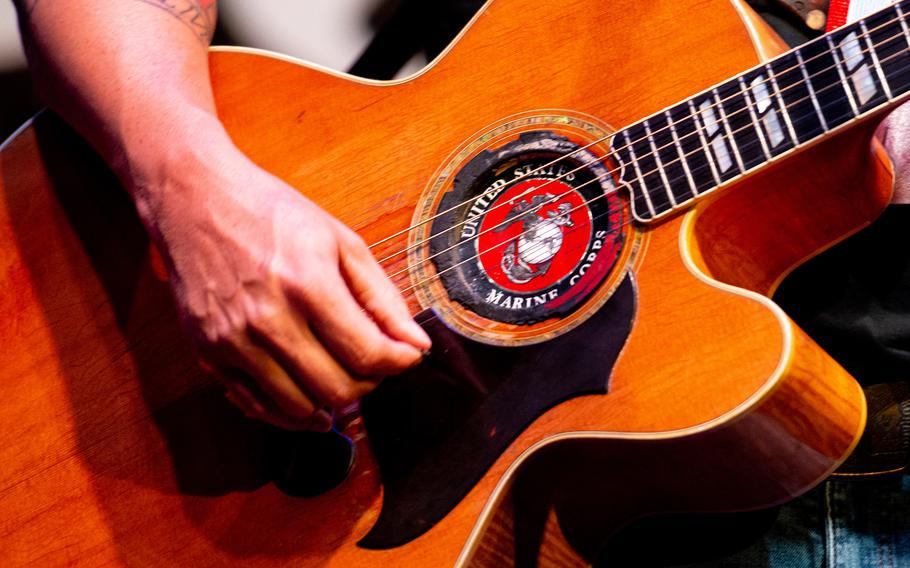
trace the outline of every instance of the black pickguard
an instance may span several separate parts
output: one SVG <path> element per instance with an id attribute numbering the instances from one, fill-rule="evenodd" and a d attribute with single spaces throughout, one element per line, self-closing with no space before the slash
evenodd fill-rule
<path id="1" fill-rule="evenodd" d="M 453 509 L 521 431 L 549 408 L 578 395 L 606 393 L 612 368 L 630 332 L 635 311 L 634 285 L 628 275 L 605 305 L 576 329 L 543 343 L 517 347 L 493 346 L 472 341 L 450 330 L 429 310 L 417 316 L 433 340 L 433 350 L 418 367 L 386 381 L 362 401 L 362 413 L 373 451 L 379 464 L 384 492 L 381 514 L 372 529 L 358 544 L 370 549 L 385 549 L 403 545 L 424 533 Z"/>

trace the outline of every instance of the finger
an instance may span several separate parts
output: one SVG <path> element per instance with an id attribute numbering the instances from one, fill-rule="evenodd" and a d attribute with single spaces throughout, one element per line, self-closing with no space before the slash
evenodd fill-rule
<path id="1" fill-rule="evenodd" d="M 355 241 L 346 243 L 347 250 L 341 256 L 342 273 L 353 295 L 358 302 L 390 337 L 408 343 L 422 352 L 430 348 L 431 341 L 428 335 L 413 319 L 399 289 L 392 283 L 362 241 L 357 236 Z"/>
<path id="2" fill-rule="evenodd" d="M 335 408 L 342 408 L 358 400 L 375 387 L 375 382 L 367 380 L 355 380 L 335 359 L 314 335 L 300 315 L 291 311 L 292 325 L 284 325 L 280 327 L 259 324 L 251 325 L 250 336 L 255 343 L 278 361 L 291 377 L 308 392 L 312 393 L 314 398 Z"/>
<path id="3" fill-rule="evenodd" d="M 331 410 L 319 409 L 311 418 L 311 422 L 307 429 L 314 431 L 325 432 L 331 430 L 334 424 L 334 420 Z"/>
<path id="4" fill-rule="evenodd" d="M 328 431 L 333 425 L 333 419 L 330 413 L 324 409 L 318 410 L 308 417 L 303 419 L 290 417 L 267 398 L 262 393 L 245 372 L 239 369 L 232 369 L 221 371 L 213 370 L 227 389 L 226 396 L 229 401 L 236 405 L 248 418 L 257 419 L 288 430 Z"/>
<path id="5" fill-rule="evenodd" d="M 221 370 L 207 364 L 208 369 L 221 381 L 226 390 L 225 395 L 227 399 L 241 410 L 246 417 L 265 421 L 281 427 L 299 429 L 306 421 L 294 421 L 285 415 L 264 397 L 256 386 L 251 384 L 251 380 L 244 371 L 234 368 L 225 369 Z"/>
<path id="6" fill-rule="evenodd" d="M 240 376 L 241 372 L 234 369 L 222 369 L 200 357 L 198 362 L 203 371 L 210 374 L 216 378 L 226 390 L 225 395 L 229 401 L 242 410 L 244 414 L 250 417 L 260 416 L 265 413 L 264 397 L 252 392 L 256 387 L 249 388 L 243 384 L 244 380 Z"/>
<path id="7" fill-rule="evenodd" d="M 228 379 L 232 379 L 234 383 L 244 384 L 247 388 L 255 393 L 269 415 L 279 411 L 287 418 L 301 425 L 298 429 L 308 422 L 319 406 L 313 398 L 298 385 L 269 353 L 249 340 L 242 346 L 231 344 L 223 346 L 220 360 L 224 362 L 222 369 L 234 367 L 235 371 L 222 371 Z"/>
<path id="8" fill-rule="evenodd" d="M 224 385 L 227 391 L 226 395 L 228 399 L 242 410 L 244 414 L 250 417 L 258 417 L 266 414 L 266 406 L 254 395 L 245 386 L 225 380 Z"/>
<path id="9" fill-rule="evenodd" d="M 336 273 L 324 275 L 320 281 L 313 283 L 305 289 L 295 288 L 289 290 L 289 296 L 301 305 L 311 329 L 343 367 L 358 377 L 383 376 L 397 374 L 419 362 L 422 352 L 409 343 L 396 340 L 386 335 L 361 307 L 351 294 L 346 283 Z M 322 359 L 322 353 L 313 353 L 312 356 Z"/>
<path id="10" fill-rule="evenodd" d="M 326 432 L 332 429 L 333 423 L 330 413 L 320 409 L 309 418 L 304 420 L 293 419 L 280 412 L 270 413 L 266 416 L 259 419 L 279 427 L 286 430 L 295 431 L 303 431 Z"/>

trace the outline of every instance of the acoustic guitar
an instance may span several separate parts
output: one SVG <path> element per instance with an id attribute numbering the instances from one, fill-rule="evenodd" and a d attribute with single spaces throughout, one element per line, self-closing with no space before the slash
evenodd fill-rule
<path id="1" fill-rule="evenodd" d="M 329 566 L 572 565 L 596 560 L 607 538 L 636 518 L 661 512 L 749 510 L 784 502 L 820 483 L 849 454 L 864 427 L 865 407 L 860 387 L 768 298 L 784 275 L 807 258 L 873 221 L 890 200 L 891 164 L 872 137 L 877 119 L 910 93 L 908 1 L 789 52 L 740 1 L 706 0 L 628 4 L 595 0 L 495 0 L 486 5 L 447 52 L 415 76 L 394 83 L 360 80 L 255 49 L 215 48 L 211 54 L 212 79 L 221 117 L 237 144 L 260 165 L 289 182 L 362 235 L 435 341 L 420 367 L 388 379 L 353 412 L 339 417 L 339 434 L 287 436 L 241 416 L 199 367 L 179 328 L 166 277 L 121 187 L 92 151 L 50 111 L 39 114 L 0 150 L 0 400 L 0 563 L 4 565 L 247 566 Z"/>

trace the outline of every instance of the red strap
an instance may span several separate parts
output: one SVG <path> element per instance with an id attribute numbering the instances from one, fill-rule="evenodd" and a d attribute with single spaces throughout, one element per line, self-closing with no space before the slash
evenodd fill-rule
<path id="1" fill-rule="evenodd" d="M 826 32 L 829 32 L 847 23 L 847 18 L 850 0 L 830 0 L 827 18 Z"/>

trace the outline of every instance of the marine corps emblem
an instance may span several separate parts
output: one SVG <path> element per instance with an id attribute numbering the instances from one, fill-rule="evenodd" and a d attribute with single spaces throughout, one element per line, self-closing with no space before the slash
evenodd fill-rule
<path id="1" fill-rule="evenodd" d="M 562 244 L 563 238 L 560 226 L 572 227 L 575 223 L 568 217 L 572 205 L 566 201 L 557 205 L 557 212 L 549 211 L 545 218 L 534 212 L 545 202 L 555 200 L 556 196 L 549 194 L 535 196 L 531 201 L 523 200 L 507 213 L 507 226 L 495 230 L 499 232 L 509 227 L 514 222 L 522 222 L 522 231 L 518 238 L 508 245 L 503 255 L 501 266 L 504 272 L 511 281 L 518 284 L 525 284 L 535 277 L 546 273 L 550 265 L 550 260 L 557 254 Z"/>
<path id="2" fill-rule="evenodd" d="M 429 254 L 449 298 L 481 317 L 502 323 L 524 325 L 569 315 L 599 287 L 615 264 L 623 243 L 623 205 L 604 162 L 568 139 L 547 131 L 528 131 L 497 148 L 480 152 L 457 172 L 452 187 L 439 201 L 431 230 Z"/>

